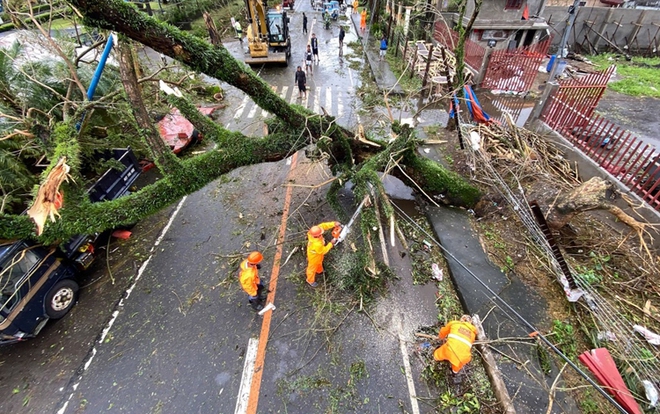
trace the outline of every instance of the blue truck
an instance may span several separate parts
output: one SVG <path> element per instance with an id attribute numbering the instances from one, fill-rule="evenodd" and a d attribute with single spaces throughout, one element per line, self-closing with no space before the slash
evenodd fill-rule
<path id="1" fill-rule="evenodd" d="M 36 336 L 49 320 L 59 319 L 66 315 L 76 302 L 79 287 L 78 276 L 94 262 L 95 244 L 100 234 L 74 236 L 69 240 L 57 246 L 43 246 L 27 240 L 0 243 L 0 345 L 14 343 Z M 140 173 L 139 162 L 129 147 L 125 149 L 113 149 L 106 157 L 117 159 L 123 166 L 123 169 L 112 168 L 105 172 L 88 190 L 88 196 L 92 202 L 116 199 L 128 193 Z"/>

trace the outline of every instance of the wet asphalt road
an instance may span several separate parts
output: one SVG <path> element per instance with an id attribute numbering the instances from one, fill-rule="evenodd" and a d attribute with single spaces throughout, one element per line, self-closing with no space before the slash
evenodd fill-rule
<path id="1" fill-rule="evenodd" d="M 355 307 L 333 308 L 333 292 L 323 287 L 313 291 L 304 284 L 304 232 L 316 222 L 335 219 L 324 198 L 328 185 L 311 188 L 330 179 L 329 171 L 298 153 L 296 167 L 290 168 L 292 159 L 238 169 L 136 227 L 132 240 L 141 248 L 110 248 L 116 284 L 112 284 L 102 266 L 90 275 L 96 289 L 83 290 L 80 302 L 66 319 L 49 325 L 37 339 L 2 350 L 2 412 L 66 413 L 126 412 L 130 413 L 235 412 L 250 340 L 267 341 L 257 412 L 430 412 L 430 407 L 411 403 L 412 387 L 422 399 L 431 395 L 420 380 L 420 360 L 409 358 L 414 328 L 435 323 L 434 288 L 411 286 L 410 264 L 399 255 L 400 246 L 389 248 L 393 267 L 402 278 L 390 288 L 397 293 L 380 299 L 367 313 Z M 347 127 L 376 121 L 381 114 L 369 114 L 361 120 L 355 94 L 360 75 L 348 67 L 348 59 L 339 56 L 336 22 L 330 31 L 320 27 L 308 2 L 299 2 L 290 17 L 293 46 L 292 64 L 302 59 L 306 38 L 301 35 L 302 11 L 309 15 L 309 31 L 319 38 L 320 62 L 308 78 L 309 97 L 299 101 L 293 80 L 296 63 L 286 68 L 255 68 L 287 102 L 303 104 L 317 113 L 323 107 Z M 260 339 L 263 318 L 252 313 L 235 279 L 238 262 L 249 250 L 260 249 L 266 257 L 260 274 L 268 282 L 273 271 L 277 235 L 281 224 L 287 183 L 310 187 L 293 188 L 282 254 L 278 283 L 269 337 Z M 264 117 L 270 116 L 236 89 L 224 85 L 229 106 L 221 113 L 218 123 L 249 134 L 261 134 Z M 347 21 L 344 57 L 349 53 L 346 45 L 355 39 L 354 27 Z M 225 44 L 237 57 L 243 53 L 239 41 Z"/>

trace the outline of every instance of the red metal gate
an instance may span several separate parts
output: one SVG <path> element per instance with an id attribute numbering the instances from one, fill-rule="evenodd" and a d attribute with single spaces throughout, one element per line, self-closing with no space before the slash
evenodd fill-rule
<path id="1" fill-rule="evenodd" d="M 465 62 L 475 74 L 479 72 L 485 53 L 485 49 L 477 43 L 469 39 L 466 39 L 464 50 L 464 60 Z M 454 30 L 448 27 L 445 21 L 441 20 L 435 22 L 434 29 L 434 39 L 447 49 L 453 52 L 458 41 L 458 33 Z"/>
<path id="2" fill-rule="evenodd" d="M 533 45 L 521 47 L 511 50 L 504 49 L 495 51 L 491 54 L 485 76 L 481 86 L 489 89 L 516 92 L 526 92 L 530 90 L 536 77 L 540 65 L 542 60 L 546 55 L 551 39 L 549 38 L 544 41 Z"/>
<path id="3" fill-rule="evenodd" d="M 660 154 L 654 146 L 645 142 L 608 120 L 593 113 L 604 92 L 615 67 L 613 66 L 604 71 L 588 75 L 582 78 L 560 81 L 558 89 L 548 98 L 540 119 L 564 137 L 600 166 L 618 179 L 624 185 L 642 198 L 656 210 L 660 211 Z"/>

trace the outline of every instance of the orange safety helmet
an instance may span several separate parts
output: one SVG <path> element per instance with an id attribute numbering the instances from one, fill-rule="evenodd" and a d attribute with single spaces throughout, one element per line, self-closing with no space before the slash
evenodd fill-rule
<path id="1" fill-rule="evenodd" d="M 320 237 L 323 233 L 323 229 L 319 226 L 314 226 L 309 230 L 309 234 L 313 237 Z"/>
<path id="2" fill-rule="evenodd" d="M 247 260 L 249 264 L 256 264 L 260 263 L 263 259 L 263 255 L 259 252 L 257 251 L 251 252 L 248 256 Z"/>

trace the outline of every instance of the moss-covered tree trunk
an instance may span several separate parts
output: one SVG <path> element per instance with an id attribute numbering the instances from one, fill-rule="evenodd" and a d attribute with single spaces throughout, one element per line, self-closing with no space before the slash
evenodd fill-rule
<path id="1" fill-rule="evenodd" d="M 398 124 L 393 124 L 393 131 L 398 134 L 398 138 L 377 148 L 352 138 L 352 133 L 337 125 L 335 118 L 313 114 L 300 106 L 290 105 L 282 99 L 261 79 L 242 63 L 235 60 L 222 45 L 216 46 L 142 14 L 132 6 L 120 0 L 70 0 L 71 4 L 84 14 L 86 24 L 117 31 L 143 44 L 186 64 L 194 70 L 224 81 L 243 90 L 260 106 L 278 117 L 269 120 L 270 132 L 267 138 L 248 137 L 238 132 L 228 131 L 200 114 L 192 103 L 184 97 L 169 96 L 168 101 L 179 109 L 188 120 L 207 137 L 217 143 L 216 149 L 180 162 L 159 181 L 118 200 L 96 203 L 83 199 L 78 203 L 70 203 L 59 211 L 63 217 L 55 223 L 48 225 L 40 241 L 47 243 L 68 238 L 72 235 L 99 232 L 123 224 L 134 223 L 197 190 L 224 174 L 238 167 L 269 161 L 276 161 L 313 143 L 331 156 L 333 172 L 343 177 L 342 182 L 352 178 L 358 186 L 358 193 L 366 190 L 368 182 L 380 187 L 377 171 L 384 169 L 392 157 L 402 159 L 401 166 L 407 173 L 401 177 L 412 185 L 421 185 L 429 195 L 445 194 L 459 206 L 472 206 L 478 197 L 478 191 L 458 176 L 444 169 L 440 165 L 417 154 L 414 131 Z M 25 216 L 0 216 L 0 238 L 25 238 L 34 236 L 32 222 Z M 57 160 L 60 155 L 66 155 L 77 163 L 76 152 L 63 145 L 77 142 L 76 131 L 70 123 L 62 123 L 56 126 L 68 135 L 62 139 L 51 158 Z M 138 109 L 138 115 L 144 131 L 147 121 L 147 114 Z M 123 71 L 127 72 L 131 66 L 128 58 L 122 57 Z M 128 86 L 131 95 L 136 95 L 137 87 L 130 82 Z M 160 144 L 153 141 L 154 149 Z M 360 164 L 356 168 L 354 160 Z M 410 183 L 408 177 L 416 182 Z"/>

